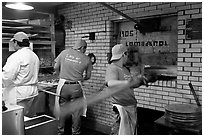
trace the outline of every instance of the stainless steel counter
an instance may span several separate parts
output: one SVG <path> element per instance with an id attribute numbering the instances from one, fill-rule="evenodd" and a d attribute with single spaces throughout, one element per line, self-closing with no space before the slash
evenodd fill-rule
<path id="1" fill-rule="evenodd" d="M 23 107 L 18 105 L 8 105 L 5 107 L 9 108 L 7 110 L 2 112 L 2 134 L 5 135 L 24 135 L 24 118 Z"/>

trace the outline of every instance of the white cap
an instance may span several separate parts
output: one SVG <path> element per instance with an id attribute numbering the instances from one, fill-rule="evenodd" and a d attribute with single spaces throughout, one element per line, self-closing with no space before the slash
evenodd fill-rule
<path id="1" fill-rule="evenodd" d="M 23 32 L 16 32 L 18 33 L 14 34 L 13 39 L 12 37 L 11 41 L 15 40 L 21 42 L 24 40 L 22 39 L 29 39 L 27 34 Z"/>
<path id="2" fill-rule="evenodd" d="M 82 47 L 86 47 L 87 45 L 86 41 L 81 39 L 79 39 L 79 41 L 78 39 L 73 47 L 73 49 L 78 49 Z"/>
<path id="3" fill-rule="evenodd" d="M 120 59 L 125 52 L 127 51 L 127 47 L 125 45 L 121 44 L 119 44 L 115 45 L 112 49 L 112 54 L 111 61 Z"/>

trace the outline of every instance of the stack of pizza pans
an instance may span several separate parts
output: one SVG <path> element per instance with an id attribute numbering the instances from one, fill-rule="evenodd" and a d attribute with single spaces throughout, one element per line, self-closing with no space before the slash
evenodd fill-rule
<path id="1" fill-rule="evenodd" d="M 199 125 L 202 124 L 202 109 L 196 105 L 188 104 L 170 104 L 165 107 L 165 119 L 171 123 L 176 126 L 183 127 L 194 127 Z"/>

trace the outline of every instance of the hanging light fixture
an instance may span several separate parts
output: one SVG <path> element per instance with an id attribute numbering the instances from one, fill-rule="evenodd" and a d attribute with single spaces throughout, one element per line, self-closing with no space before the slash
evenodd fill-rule
<path id="1" fill-rule="evenodd" d="M 13 2 L 7 2 L 5 6 L 8 8 L 19 10 L 32 10 L 35 8 L 31 6 L 23 3 L 21 2 L 11 3 Z"/>

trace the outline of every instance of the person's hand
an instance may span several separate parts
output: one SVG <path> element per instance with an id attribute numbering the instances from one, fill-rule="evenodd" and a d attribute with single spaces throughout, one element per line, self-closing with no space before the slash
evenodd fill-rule
<path id="1" fill-rule="evenodd" d="M 156 73 L 145 73 L 144 75 L 146 79 L 147 83 L 153 83 L 157 81 L 158 79 L 158 77 Z"/>
<path id="2" fill-rule="evenodd" d="M 55 71 L 54 70 L 53 75 L 57 75 L 57 72 Z"/>
<path id="3" fill-rule="evenodd" d="M 137 76 L 131 77 L 128 81 L 131 88 L 136 88 L 142 85 L 144 77 L 143 79 L 143 75 L 139 75 Z"/>
<path id="4" fill-rule="evenodd" d="M 59 75 L 59 72 L 55 71 L 54 70 L 53 75 Z"/>
<path id="5" fill-rule="evenodd" d="M 144 86 L 148 87 L 148 79 L 144 76 L 142 76 L 142 85 L 146 85 Z"/>

